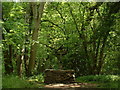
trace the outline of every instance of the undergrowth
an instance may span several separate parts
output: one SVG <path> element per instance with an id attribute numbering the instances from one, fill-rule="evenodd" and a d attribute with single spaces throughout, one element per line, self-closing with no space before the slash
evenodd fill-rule
<path id="1" fill-rule="evenodd" d="M 4 76 L 2 79 L 2 88 L 32 88 L 37 87 L 37 86 L 31 83 L 24 78 L 19 78 L 18 76 L 12 75 L 6 75 L 8 76 Z"/>
<path id="2" fill-rule="evenodd" d="M 20 78 L 18 76 L 12 75 L 4 76 L 2 79 L 2 87 L 5 88 L 40 88 L 44 86 L 45 85 L 44 82 L 44 78 L 42 74 L 38 75 L 36 75 L 28 78 L 24 77 Z M 97 84 L 97 87 L 100 88 L 116 88 L 120 87 L 120 76 L 116 75 L 95 75 L 97 76 L 93 75 L 88 75 L 90 76 L 81 76 L 77 78 L 76 79 L 77 82 L 86 83 L 84 82 L 89 83 L 93 83 Z"/>
<path id="3" fill-rule="evenodd" d="M 40 75 L 35 75 L 28 78 L 29 81 L 35 81 L 44 82 L 44 79 L 43 74 L 38 74 Z"/>
<path id="4" fill-rule="evenodd" d="M 76 78 L 77 83 L 78 82 L 82 82 L 93 83 L 97 83 L 98 85 L 98 87 L 103 88 L 118 88 L 120 84 L 120 76 L 116 75 L 99 75 L 93 76 L 95 75 L 92 75 L 88 76 L 83 76 Z"/>

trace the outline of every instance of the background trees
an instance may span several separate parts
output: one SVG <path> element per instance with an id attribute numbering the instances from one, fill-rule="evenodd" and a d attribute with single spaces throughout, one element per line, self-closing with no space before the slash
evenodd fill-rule
<path id="1" fill-rule="evenodd" d="M 120 13 L 119 11 L 120 5 L 119 7 L 119 2 L 115 3 L 93 3 L 87 2 L 83 3 L 83 2 L 79 3 L 75 2 L 70 3 L 66 2 L 55 2 L 51 3 L 3 3 L 3 46 L 4 44 L 3 50 L 4 64 L 6 75 L 14 72 L 18 74 L 19 76 L 24 75 L 36 74 L 41 73 L 47 68 L 60 69 L 74 69 L 76 72 L 76 76 L 84 75 L 107 74 L 119 74 L 119 48 L 120 44 L 119 40 L 120 36 L 119 37 L 120 32 L 119 17 Z"/>

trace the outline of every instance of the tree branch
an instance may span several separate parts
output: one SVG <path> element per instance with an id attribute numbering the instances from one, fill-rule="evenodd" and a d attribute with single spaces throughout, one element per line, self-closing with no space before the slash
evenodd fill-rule
<path id="1" fill-rule="evenodd" d="M 48 22 L 52 24 L 53 25 L 54 25 L 62 30 L 64 29 L 61 27 L 57 24 L 56 24 L 53 22 L 49 20 L 41 20 L 41 22 Z"/>

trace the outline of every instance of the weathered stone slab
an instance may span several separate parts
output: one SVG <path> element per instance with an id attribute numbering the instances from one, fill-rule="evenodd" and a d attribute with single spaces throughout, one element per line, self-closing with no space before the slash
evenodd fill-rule
<path id="1" fill-rule="evenodd" d="M 44 82 L 48 84 L 53 83 L 70 83 L 75 82 L 75 74 L 74 70 L 58 70 L 50 69 L 46 69 L 45 72 L 44 78 Z"/>

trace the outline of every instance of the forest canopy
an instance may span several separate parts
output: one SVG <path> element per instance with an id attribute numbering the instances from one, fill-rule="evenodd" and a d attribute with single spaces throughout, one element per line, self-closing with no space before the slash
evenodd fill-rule
<path id="1" fill-rule="evenodd" d="M 120 2 L 75 2 L 25 2 L 17 3 L 11 2 L 2 2 L 2 23 L 2 38 L 2 43 L 3 49 L 2 47 L 3 55 L 2 53 L 3 61 L 3 74 L 16 74 L 19 76 L 27 76 L 36 75 L 44 72 L 45 69 L 62 69 L 66 70 L 71 69 L 75 70 L 76 76 L 91 75 L 108 74 L 112 74 L 116 75 L 120 74 L 120 16 Z"/>

